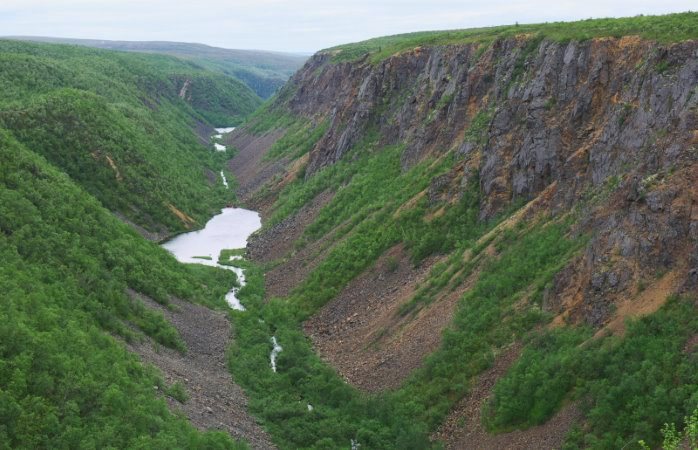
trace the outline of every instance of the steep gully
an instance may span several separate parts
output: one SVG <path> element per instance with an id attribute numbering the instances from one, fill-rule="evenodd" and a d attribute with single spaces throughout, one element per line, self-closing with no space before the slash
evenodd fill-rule
<path id="1" fill-rule="evenodd" d="M 227 314 L 177 299 L 171 299 L 170 306 L 165 307 L 134 291 L 128 291 L 132 299 L 143 303 L 146 307 L 161 312 L 177 330 L 188 350 L 186 354 L 160 347 L 148 340 L 128 344 L 129 349 L 140 356 L 145 362 L 155 365 L 164 375 L 167 386 L 178 383 L 184 387 L 188 398 L 183 404 L 167 396 L 168 404 L 172 410 L 183 412 L 201 430 L 216 429 L 227 431 L 232 436 L 246 440 L 255 448 L 264 449 L 274 448 L 270 438 L 248 412 L 246 395 L 239 386 L 232 381 L 227 367 L 226 356 L 230 344 L 232 325 Z M 240 208 L 224 208 L 221 213 L 211 218 L 203 229 L 179 235 L 161 245 L 183 263 L 205 265 L 233 271 L 238 279 L 238 286 L 233 286 L 224 298 L 232 310 L 245 311 L 245 307 L 236 296 L 245 283 L 244 269 L 231 264 L 243 257 L 236 255 L 229 256 L 231 265 L 217 263 L 223 249 L 238 249 L 246 247 L 248 237 L 261 226 L 260 216 L 256 212 Z M 225 151 L 226 147 L 217 142 L 223 135 L 232 131 L 233 127 L 215 129 L 219 134 L 213 136 L 216 151 Z M 270 370 L 276 371 L 275 360 L 282 348 L 272 336 L 273 349 L 270 354 Z M 222 183 L 228 187 L 225 175 L 221 170 Z"/>
<path id="2" fill-rule="evenodd" d="M 128 344 L 129 349 L 140 356 L 143 361 L 153 365 L 160 370 L 168 386 L 178 383 L 185 388 L 188 398 L 183 404 L 167 396 L 168 404 L 171 410 L 183 412 L 195 426 L 202 430 L 222 430 L 234 437 L 246 440 L 256 449 L 271 449 L 275 447 L 268 435 L 248 412 L 248 400 L 243 390 L 231 380 L 226 355 L 230 345 L 232 325 L 226 313 L 178 299 L 171 299 L 169 308 L 134 292 L 130 292 L 134 301 L 141 301 L 145 306 L 162 313 L 177 330 L 188 350 L 186 354 L 158 346 L 149 340 Z"/>

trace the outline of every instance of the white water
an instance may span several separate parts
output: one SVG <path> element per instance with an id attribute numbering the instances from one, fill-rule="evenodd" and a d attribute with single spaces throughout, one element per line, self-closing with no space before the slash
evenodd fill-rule
<path id="1" fill-rule="evenodd" d="M 242 248 L 246 247 L 248 237 L 255 231 L 261 227 L 261 220 L 258 213 L 240 208 L 225 208 L 217 215 L 208 221 L 204 229 L 180 235 L 161 245 L 173 254 L 180 262 L 201 264 L 234 271 L 237 276 L 241 287 L 245 285 L 244 269 L 217 264 L 221 250 Z M 239 288 L 234 286 L 225 298 L 231 308 L 244 311 L 244 307 L 236 296 Z M 211 260 L 195 258 L 198 256 L 209 256 Z"/>
<path id="2" fill-rule="evenodd" d="M 229 189 L 229 185 L 227 181 L 226 177 L 223 171 L 221 171 L 220 174 L 222 178 L 222 182 L 225 187 Z"/>
<path id="3" fill-rule="evenodd" d="M 275 336 L 274 335 L 271 339 L 272 345 L 273 343 L 273 348 L 270 355 L 270 365 L 274 373 L 277 371 L 276 364 L 276 359 L 278 355 L 283 349 L 278 343 Z"/>
<path id="4" fill-rule="evenodd" d="M 218 134 L 211 136 L 215 139 L 222 139 L 223 135 L 231 132 L 236 129 L 234 128 L 236 127 L 227 127 L 223 128 L 215 128 L 215 129 Z M 217 142 L 214 142 L 214 147 L 216 151 L 225 152 L 227 148 L 226 147 L 226 146 L 221 144 Z"/>
<path id="5" fill-rule="evenodd" d="M 238 298 L 237 299 L 237 294 L 240 289 L 246 285 L 246 281 L 244 273 L 244 269 L 236 267 L 228 266 L 218 266 L 220 267 L 224 267 L 233 271 L 236 275 L 238 279 L 240 286 L 238 287 L 234 287 L 226 294 L 225 299 L 228 304 L 232 308 L 237 310 L 244 311 L 245 309 Z"/>
<path id="6" fill-rule="evenodd" d="M 221 134 L 224 134 L 232 132 L 237 127 L 226 127 L 224 128 L 215 128 L 216 131 Z"/>

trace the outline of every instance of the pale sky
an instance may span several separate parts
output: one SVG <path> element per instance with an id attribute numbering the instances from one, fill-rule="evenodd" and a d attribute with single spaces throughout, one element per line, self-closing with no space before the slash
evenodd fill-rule
<path id="1" fill-rule="evenodd" d="M 319 0 L 103 0 L 0 0 L 0 36 L 21 35 L 120 40 L 160 40 L 202 43 L 227 48 L 271 50 L 308 53 L 335 45 L 380 36 L 414 31 L 465 28 L 495 25 L 595 18 L 632 16 L 639 14 L 660 14 L 698 9 L 697 0 L 484 0 L 365 0 L 343 1 Z"/>

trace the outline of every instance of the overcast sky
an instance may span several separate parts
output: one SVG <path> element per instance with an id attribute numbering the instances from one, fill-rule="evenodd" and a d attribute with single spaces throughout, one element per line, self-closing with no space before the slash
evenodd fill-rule
<path id="1" fill-rule="evenodd" d="M 379 36 L 413 31 L 462 28 L 505 24 L 538 22 L 679 12 L 698 9 L 698 0 L 477 0 L 363 0 L 343 1 L 321 0 L 106 0 L 0 0 L 0 35 L 23 35 L 123 40 L 164 40 L 202 43 L 229 48 L 260 49 L 308 53 L 335 45 Z"/>

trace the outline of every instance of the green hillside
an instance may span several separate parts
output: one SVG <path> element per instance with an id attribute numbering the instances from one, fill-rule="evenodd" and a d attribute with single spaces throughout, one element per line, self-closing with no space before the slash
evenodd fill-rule
<path id="1" fill-rule="evenodd" d="M 306 56 L 286 53 L 255 50 L 244 50 L 228 49 L 193 43 L 167 42 L 112 41 L 106 40 L 74 39 L 41 37 L 20 37 L 16 39 L 45 42 L 70 44 L 122 51 L 165 54 L 194 62 L 208 69 L 224 73 L 243 82 L 260 97 L 264 99 L 271 97 L 306 60 Z"/>
<path id="2" fill-rule="evenodd" d="M 225 157 L 204 146 L 193 131 L 198 128 L 212 131 L 213 126 L 235 125 L 244 119 L 259 103 L 259 99 L 239 82 L 171 57 L 156 55 L 134 55 L 79 47 L 0 41 L 0 88 L 3 94 L 0 104 L 0 128 L 5 128 L 19 141 L 67 173 L 110 209 L 149 229 L 181 230 L 202 222 L 231 196 L 221 184 L 207 181 L 205 170 L 214 175 L 220 171 Z"/>
<path id="3" fill-rule="evenodd" d="M 156 396 L 153 386 L 166 387 L 159 375 L 145 367 L 112 336 L 131 341 L 147 334 L 163 345 L 186 351 L 177 333 L 161 314 L 155 314 L 128 298 L 126 288 L 132 288 L 165 303 L 170 295 L 211 304 L 211 299 L 221 299 L 232 280 L 228 272 L 181 265 L 156 245 L 145 241 L 101 206 L 98 202 L 63 174 L 4 131 L 0 131 L 0 290 L 2 297 L 0 304 L 0 448 L 233 448 L 237 445 L 221 432 L 199 433 L 184 419 L 170 413 L 163 399 Z"/>
<path id="4" fill-rule="evenodd" d="M 0 41 L 0 229 L 0 448 L 246 448 L 221 432 L 198 432 L 185 417 L 171 413 L 164 397 L 174 391 L 159 373 L 128 352 L 121 341 L 132 342 L 150 337 L 156 344 L 186 353 L 187 349 L 176 329 L 158 312 L 153 312 L 127 293 L 136 291 L 166 305 L 173 296 L 217 308 L 225 307 L 223 297 L 235 279 L 232 273 L 204 267 L 182 265 L 158 245 L 147 241 L 112 213 L 117 212 L 148 228 L 168 233 L 199 225 L 233 195 L 218 182 L 210 183 L 205 172 L 221 170 L 225 155 L 203 146 L 195 130 L 212 131 L 214 125 L 230 124 L 243 119 L 259 102 L 236 82 L 168 56 L 132 55 L 75 47 Z M 187 79 L 191 95 L 179 96 Z"/>

